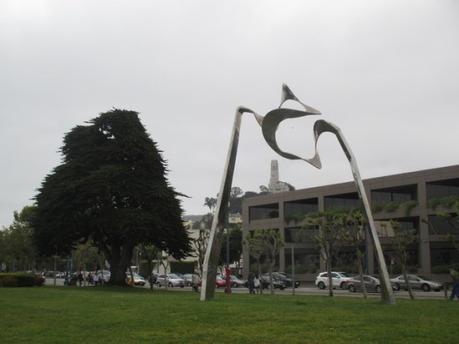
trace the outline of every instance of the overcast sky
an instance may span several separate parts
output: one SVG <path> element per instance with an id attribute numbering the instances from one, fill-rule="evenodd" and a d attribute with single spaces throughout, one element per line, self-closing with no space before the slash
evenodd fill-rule
<path id="1" fill-rule="evenodd" d="M 0 0 L 0 226 L 11 224 L 13 212 L 30 203 L 45 175 L 60 163 L 59 150 L 64 134 L 75 126 L 114 107 L 139 111 L 142 121 L 168 161 L 170 182 L 180 192 L 192 197 L 182 202 L 187 214 L 205 213 L 203 201 L 206 196 L 215 196 L 219 187 L 235 109 L 242 104 L 264 114 L 279 104 L 281 84 L 286 82 L 302 101 L 322 111 L 323 117 L 341 127 L 357 157 L 364 178 L 457 164 L 459 155 L 459 1 L 450 0 L 374 1 L 247 1 L 128 1 Z M 243 118 L 239 156 L 233 183 L 246 191 L 258 191 L 259 185 L 268 183 L 271 158 L 279 160 L 281 179 L 301 188 L 351 180 L 349 167 L 333 136 L 328 134 L 321 137 L 319 147 L 323 161 L 323 170 L 317 170 L 303 162 L 286 160 L 277 156 L 264 142 L 260 129 L 252 117 Z M 312 124 L 317 118 L 289 120 L 282 124 L 278 135 L 281 148 L 305 156 L 312 154 Z"/>

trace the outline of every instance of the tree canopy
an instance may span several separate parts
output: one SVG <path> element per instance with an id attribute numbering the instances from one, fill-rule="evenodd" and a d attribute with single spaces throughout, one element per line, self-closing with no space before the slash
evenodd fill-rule
<path id="1" fill-rule="evenodd" d="M 66 254 L 79 243 L 91 240 L 106 256 L 111 266 L 112 282 L 120 285 L 124 280 L 124 274 L 131 259 L 133 248 L 139 244 L 152 244 L 178 259 L 185 257 L 190 250 L 190 242 L 186 231 L 182 223 L 182 210 L 175 190 L 170 186 L 166 177 L 166 165 L 155 143 L 149 136 L 140 121 L 137 112 L 115 109 L 102 114 L 83 125 L 77 126 L 64 136 L 64 144 L 61 149 L 63 160 L 45 179 L 36 197 L 37 211 L 33 222 L 34 232 L 34 239 L 40 252 L 44 254 Z"/>

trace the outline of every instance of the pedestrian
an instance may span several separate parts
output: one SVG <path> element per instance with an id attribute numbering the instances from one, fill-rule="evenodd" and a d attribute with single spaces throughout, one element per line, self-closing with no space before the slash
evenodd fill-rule
<path id="1" fill-rule="evenodd" d="M 93 285 L 93 276 L 91 272 L 88 272 L 87 279 L 89 285 Z"/>
<path id="2" fill-rule="evenodd" d="M 99 276 L 97 272 L 98 271 L 96 271 L 93 276 L 93 280 L 94 286 L 97 286 L 99 282 Z"/>
<path id="3" fill-rule="evenodd" d="M 255 278 L 253 271 L 252 273 L 251 271 L 248 277 L 248 282 L 249 294 L 255 294 L 254 278 Z"/>
<path id="4" fill-rule="evenodd" d="M 254 280 L 254 287 L 257 293 L 259 294 L 261 293 L 260 291 L 261 285 L 260 280 L 258 276 L 259 275 L 255 275 Z"/>
<path id="5" fill-rule="evenodd" d="M 80 287 L 82 287 L 83 279 L 84 279 L 83 276 L 81 269 L 78 273 L 77 278 L 79 286 Z"/>
<path id="6" fill-rule="evenodd" d="M 452 291 L 450 296 L 450 300 L 454 300 L 454 299 L 456 296 L 459 300 L 459 272 L 453 269 L 450 269 L 450 274 L 452 278 L 453 282 Z"/>
<path id="7" fill-rule="evenodd" d="M 192 274 L 192 287 L 193 291 L 197 292 L 199 291 L 198 287 L 199 289 L 199 278 L 197 274 Z"/>

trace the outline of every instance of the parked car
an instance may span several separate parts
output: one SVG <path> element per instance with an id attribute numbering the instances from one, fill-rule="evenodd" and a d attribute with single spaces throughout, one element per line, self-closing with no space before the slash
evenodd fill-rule
<path id="1" fill-rule="evenodd" d="M 218 275 L 216 277 L 216 287 L 219 288 L 225 288 L 226 286 L 226 281 L 222 276 Z"/>
<path id="2" fill-rule="evenodd" d="M 381 292 L 381 287 L 379 279 L 376 278 L 372 276 L 367 275 L 363 275 L 363 283 L 359 276 L 355 276 L 346 282 L 345 281 L 346 287 L 346 288 L 351 292 L 363 291 L 363 285 L 364 283 L 367 291 L 368 292 L 374 292 L 378 293 Z"/>
<path id="3" fill-rule="evenodd" d="M 282 272 L 273 272 L 273 276 L 277 277 L 276 278 L 281 280 L 285 282 L 287 288 L 291 288 L 292 284 L 292 280 L 286 273 Z M 295 281 L 295 288 L 299 287 L 300 283 L 299 281 Z"/>
<path id="4" fill-rule="evenodd" d="M 198 281 L 199 279 L 199 278 L 197 274 L 185 274 L 184 273 L 183 277 L 186 286 L 192 286 L 193 279 L 193 275 L 194 275 L 196 279 L 196 276 Z"/>
<path id="5" fill-rule="evenodd" d="M 439 291 L 442 289 L 442 284 L 434 281 L 430 281 L 416 275 L 409 274 L 407 275 L 410 286 L 414 289 L 420 289 L 427 292 L 432 290 Z M 403 275 L 401 275 L 389 280 L 393 283 L 395 290 L 400 290 L 401 288 L 408 289 L 407 284 Z"/>
<path id="6" fill-rule="evenodd" d="M 181 278 L 175 274 L 171 273 L 168 274 L 158 275 L 156 282 L 157 285 L 160 286 L 177 287 L 181 287 L 182 289 L 185 285 L 185 281 Z"/>
<path id="7" fill-rule="evenodd" d="M 137 285 L 144 286 L 146 283 L 145 279 L 140 275 L 136 273 L 133 273 L 134 283 L 134 285 Z M 130 272 L 126 272 L 126 282 L 127 284 L 131 284 L 131 276 Z"/>
<path id="8" fill-rule="evenodd" d="M 274 274 L 272 276 L 273 288 L 283 290 L 288 287 L 287 286 L 285 281 L 281 279 L 277 278 Z M 270 286 L 270 281 L 269 272 L 265 274 L 261 275 L 260 282 L 263 289 L 268 289 Z"/>
<path id="9" fill-rule="evenodd" d="M 234 288 L 242 287 L 247 286 L 247 281 L 241 279 L 234 275 L 231 275 L 231 287 Z"/>
<path id="10" fill-rule="evenodd" d="M 332 282 L 332 288 L 339 288 L 343 289 L 346 288 L 346 282 L 350 280 L 351 278 L 344 272 L 331 272 Z M 329 280 L 327 272 L 322 272 L 317 275 L 315 282 L 315 285 L 320 289 L 324 289 L 329 286 L 328 285 L 328 280 Z"/>

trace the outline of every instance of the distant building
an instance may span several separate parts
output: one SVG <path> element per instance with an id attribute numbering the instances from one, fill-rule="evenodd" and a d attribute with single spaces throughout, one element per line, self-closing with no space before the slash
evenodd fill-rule
<path id="1" fill-rule="evenodd" d="M 271 163 L 271 171 L 269 184 L 268 186 L 269 192 L 273 193 L 277 193 L 291 191 L 295 190 L 295 188 L 290 184 L 279 180 L 279 170 L 278 161 L 276 160 L 272 160 Z"/>
<path id="2" fill-rule="evenodd" d="M 394 251 L 392 240 L 394 233 L 390 220 L 396 220 L 401 228 L 415 230 L 418 240 L 410 247 L 408 263 L 410 271 L 441 280 L 448 280 L 448 267 L 452 264 L 459 264 L 459 251 L 451 239 L 459 240 L 459 228 L 455 228 L 440 214 L 436 204 L 444 204 L 449 200 L 459 200 L 459 165 L 367 179 L 363 182 L 373 209 L 376 227 L 389 271 L 393 275 L 399 273 L 393 259 Z M 246 236 L 251 230 L 268 228 L 279 229 L 286 244 L 279 253 L 277 270 L 291 272 L 291 254 L 294 247 L 295 272 L 299 280 L 312 281 L 318 272 L 324 271 L 325 267 L 314 238 L 316 229 L 302 229 L 302 216 L 311 213 L 336 209 L 353 209 L 362 207 L 354 182 L 348 182 L 281 193 L 251 197 L 243 200 L 243 231 Z M 355 251 L 354 247 L 343 247 L 335 265 L 337 269 L 349 270 L 353 266 Z M 365 271 L 370 274 L 378 274 L 378 268 L 371 240 L 367 240 L 365 246 Z M 243 254 L 244 264 L 244 277 L 249 273 L 249 251 L 245 245 Z M 272 183 L 274 188 L 278 175 L 277 162 L 272 162 Z M 445 213 L 453 210 L 439 208 Z"/>

